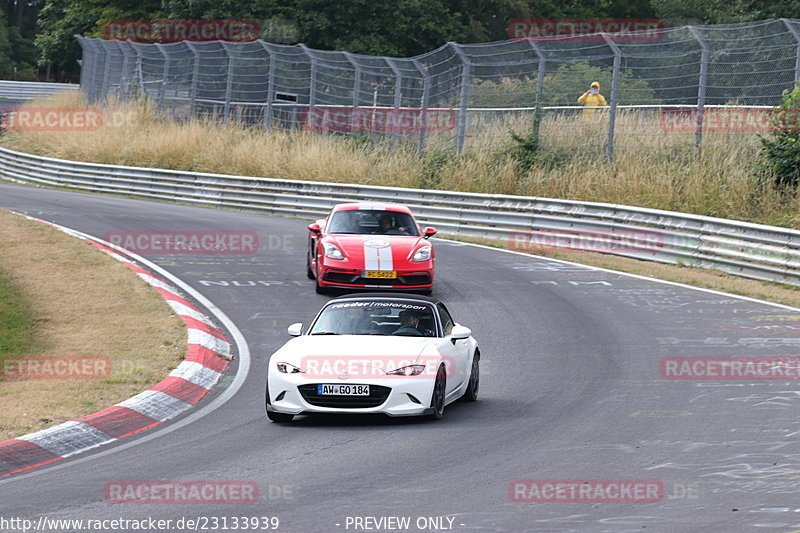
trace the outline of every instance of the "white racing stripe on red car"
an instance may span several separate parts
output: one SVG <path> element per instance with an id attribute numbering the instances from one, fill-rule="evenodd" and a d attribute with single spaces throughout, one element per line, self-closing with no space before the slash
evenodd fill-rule
<path id="1" fill-rule="evenodd" d="M 376 210 L 383 211 L 387 210 L 386 204 L 381 203 L 367 202 L 362 202 L 358 204 L 357 210 Z"/>
<path id="2" fill-rule="evenodd" d="M 389 271 L 394 270 L 391 245 L 389 240 L 369 235 L 363 237 L 364 270 L 385 271 Z"/>

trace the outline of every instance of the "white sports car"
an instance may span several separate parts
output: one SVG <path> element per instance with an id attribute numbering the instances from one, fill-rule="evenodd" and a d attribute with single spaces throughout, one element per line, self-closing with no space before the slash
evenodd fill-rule
<path id="1" fill-rule="evenodd" d="M 288 327 L 289 334 L 295 337 L 273 354 L 269 361 L 266 394 L 266 409 L 269 419 L 275 422 L 289 422 L 296 415 L 314 413 L 381 413 L 391 416 L 409 416 L 424 415 L 434 419 L 441 419 L 446 405 L 459 399 L 474 401 L 478 397 L 480 352 L 470 329 L 455 323 L 442 301 L 424 296 L 369 293 L 339 297 L 327 302 L 305 332 L 299 322 Z"/>

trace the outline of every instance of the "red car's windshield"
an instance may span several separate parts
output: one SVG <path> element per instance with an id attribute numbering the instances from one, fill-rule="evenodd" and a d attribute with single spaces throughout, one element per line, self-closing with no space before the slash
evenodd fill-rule
<path id="1" fill-rule="evenodd" d="M 397 211 L 377 210 L 344 210 L 333 213 L 326 232 L 337 234 L 369 234 L 419 236 L 418 228 L 412 217 L 407 213 Z"/>

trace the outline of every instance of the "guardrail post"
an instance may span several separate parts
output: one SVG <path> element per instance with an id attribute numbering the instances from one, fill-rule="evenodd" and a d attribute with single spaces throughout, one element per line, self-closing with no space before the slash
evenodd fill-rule
<path id="1" fill-rule="evenodd" d="M 709 47 L 695 26 L 687 26 L 687 28 L 692 34 L 701 46 L 701 61 L 698 94 L 696 127 L 695 140 L 695 149 L 700 151 L 703 135 L 704 110 L 706 95 L 706 91 L 708 75 L 709 53 Z"/>
<path id="2" fill-rule="evenodd" d="M 539 114 L 541 111 L 541 101 L 543 90 L 544 80 L 546 69 L 546 58 L 540 46 L 533 40 L 528 40 L 529 45 L 533 48 L 538 58 L 537 81 L 537 89 L 535 99 L 535 114 Z M 537 117 L 534 117 L 534 136 L 535 137 L 537 144 L 540 136 L 541 116 Z"/>
<path id="3" fill-rule="evenodd" d="M 264 111 L 262 127 L 265 131 L 270 129 L 272 117 L 272 109 L 275 92 L 274 79 L 275 81 L 275 59 L 269 48 L 269 43 L 259 40 L 259 42 L 266 53 L 269 63 L 268 75 L 267 98 L 266 104 Z"/>
<path id="4" fill-rule="evenodd" d="M 794 77 L 796 86 L 800 85 L 800 34 L 796 28 L 792 24 L 788 19 L 782 18 L 780 20 L 783 22 L 789 32 L 791 33 L 797 44 L 796 55 L 795 69 L 795 73 Z"/>
<path id="5" fill-rule="evenodd" d="M 194 45 L 190 41 L 185 43 L 195 57 L 192 78 L 190 93 L 190 114 L 195 116 L 196 108 L 196 101 L 197 89 L 199 78 L 199 69 L 200 57 Z"/>
<path id="6" fill-rule="evenodd" d="M 397 121 L 399 117 L 399 113 L 402 102 L 402 75 L 400 70 L 397 66 L 395 59 L 385 57 L 383 58 L 392 70 L 395 77 L 395 81 L 393 107 L 394 119 L 392 123 L 391 144 L 392 149 L 396 147 L 398 139 L 398 126 Z"/>
<path id="7" fill-rule="evenodd" d="M 607 33 L 601 33 L 601 36 L 614 53 L 612 80 L 611 101 L 610 106 L 608 131 L 606 149 L 606 157 L 607 161 L 612 161 L 614 157 L 615 123 L 618 99 L 618 91 L 621 62 L 621 51 L 611 38 Z"/>
<path id="8" fill-rule="evenodd" d="M 421 109 L 423 124 L 423 126 L 420 131 L 418 147 L 418 152 L 424 152 L 426 144 L 426 139 L 428 119 L 428 110 L 430 94 L 430 75 L 425 67 L 416 59 L 412 59 L 412 62 L 423 77 L 423 83 L 421 101 Z"/>
<path id="9" fill-rule="evenodd" d="M 472 74 L 472 65 L 470 60 L 463 52 L 457 43 L 453 42 L 449 42 L 449 44 L 461 61 L 462 66 L 460 96 L 460 109 L 457 126 L 456 143 L 456 152 L 460 155 L 463 151 L 467 127 L 467 112 Z"/>

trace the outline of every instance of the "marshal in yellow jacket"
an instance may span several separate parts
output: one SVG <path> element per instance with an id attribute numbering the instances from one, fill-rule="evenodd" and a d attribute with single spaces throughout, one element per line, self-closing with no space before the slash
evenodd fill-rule
<path id="1" fill-rule="evenodd" d="M 600 94 L 600 86 L 598 82 L 593 82 L 590 87 L 590 89 L 581 95 L 577 100 L 580 105 L 584 106 L 582 113 L 585 115 L 590 115 L 599 110 L 592 107 L 604 106 L 603 107 L 608 105 L 606 100 L 602 94 Z"/>

